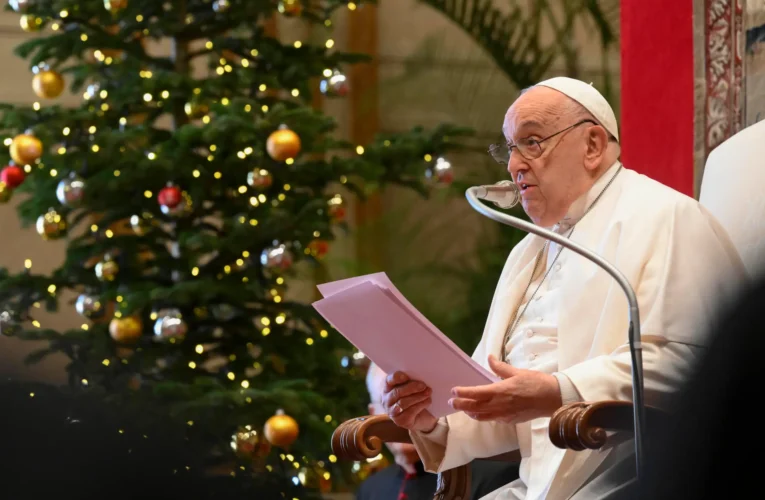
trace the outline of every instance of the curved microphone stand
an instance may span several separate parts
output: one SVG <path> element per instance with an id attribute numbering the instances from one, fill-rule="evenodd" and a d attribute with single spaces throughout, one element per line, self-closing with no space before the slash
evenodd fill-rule
<path id="1" fill-rule="evenodd" d="M 509 208 L 517 204 L 520 199 L 520 194 L 516 185 L 508 181 L 502 181 L 494 185 L 470 187 L 466 192 L 467 200 L 475 210 L 483 215 L 496 221 L 522 230 L 552 241 L 573 251 L 596 264 L 610 274 L 622 288 L 627 298 L 629 306 L 629 325 L 628 338 L 632 361 L 632 370 L 636 469 L 638 481 L 643 478 L 643 431 L 645 427 L 645 410 L 643 400 L 643 378 L 642 349 L 638 305 L 634 291 L 626 278 L 618 269 L 601 257 L 590 250 L 558 234 L 513 216 L 501 213 L 488 207 L 479 201 L 479 198 L 491 201 L 498 207 Z"/>

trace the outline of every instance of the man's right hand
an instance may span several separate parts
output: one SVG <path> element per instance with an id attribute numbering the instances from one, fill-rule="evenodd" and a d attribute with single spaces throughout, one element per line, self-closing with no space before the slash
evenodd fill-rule
<path id="1" fill-rule="evenodd" d="M 404 372 L 396 372 L 386 377 L 386 383 L 382 398 L 382 404 L 388 415 L 398 426 L 409 430 L 429 432 L 435 428 L 438 420 L 426 409 L 432 402 L 431 396 L 432 390 L 422 382 L 411 380 Z"/>

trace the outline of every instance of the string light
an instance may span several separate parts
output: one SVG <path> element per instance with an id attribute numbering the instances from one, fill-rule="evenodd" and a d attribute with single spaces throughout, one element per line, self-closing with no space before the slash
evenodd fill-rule
<path id="1" fill-rule="evenodd" d="M 191 272 L 192 276 L 197 277 L 199 273 L 199 269 L 198 267 L 194 267 Z"/>
<path id="2" fill-rule="evenodd" d="M 195 169 L 192 173 L 193 177 L 197 178 L 200 177 L 201 174 L 199 170 L 197 169 Z"/>
<path id="3" fill-rule="evenodd" d="M 207 41 L 205 45 L 206 49 L 211 50 L 209 49 L 213 49 L 214 45 L 212 41 Z"/>
<path id="4" fill-rule="evenodd" d="M 298 89 L 294 89 L 291 91 L 291 95 L 294 97 L 298 97 L 300 94 L 299 90 Z"/>
<path id="5" fill-rule="evenodd" d="M 228 379 L 232 381 L 235 380 L 235 374 L 232 372 L 228 372 L 227 377 Z"/>
<path id="6" fill-rule="evenodd" d="M 41 108 L 41 106 L 39 102 L 34 102 L 33 105 L 34 110 L 39 111 Z"/>
<path id="7" fill-rule="evenodd" d="M 85 331 L 89 330 L 89 325 L 87 324 L 82 324 L 81 327 L 81 329 Z"/>
<path id="8" fill-rule="evenodd" d="M 219 66 L 219 67 L 216 68 L 216 73 L 219 75 L 223 75 L 225 73 L 225 69 L 224 68 Z"/>
<path id="9" fill-rule="evenodd" d="M 51 177 L 56 177 L 58 173 L 56 169 L 51 169 L 50 172 Z"/>
<path id="10" fill-rule="evenodd" d="M 110 365 L 110 360 L 108 359 L 104 359 L 102 362 L 103 365 L 107 367 Z"/>
<path id="11" fill-rule="evenodd" d="M 291 188 L 290 184 L 285 184 L 283 187 L 283 188 L 285 191 L 289 191 Z"/>
<path id="12" fill-rule="evenodd" d="M 204 350 L 204 349 L 203 345 L 199 344 L 195 347 L 195 352 L 199 354 L 203 354 Z"/>
<path id="13" fill-rule="evenodd" d="M 150 190 L 146 190 L 144 193 L 144 196 L 149 199 L 152 198 L 153 194 Z"/>
<path id="14" fill-rule="evenodd" d="M 320 335 L 322 338 L 326 338 L 328 335 L 328 331 L 326 330 L 321 330 Z"/>
<path id="15" fill-rule="evenodd" d="M 136 21 L 138 22 L 142 22 L 144 19 L 143 15 L 139 14 L 136 17 Z"/>
<path id="16" fill-rule="evenodd" d="M 295 48 L 300 48 L 302 46 L 302 42 L 300 41 L 295 41 L 293 45 L 294 45 Z"/>
<path id="17" fill-rule="evenodd" d="M 194 369 L 196 368 L 196 363 L 193 361 L 192 361 L 188 363 L 189 368 Z"/>
<path id="18" fill-rule="evenodd" d="M 244 67 L 249 67 L 249 63 L 250 64 L 248 59 L 242 59 L 241 61 L 241 65 Z"/>
<path id="19" fill-rule="evenodd" d="M 170 95 L 169 91 L 165 90 L 163 90 L 161 94 L 162 98 L 164 99 L 168 99 Z"/>
<path id="20" fill-rule="evenodd" d="M 261 109 L 264 113 L 268 112 L 269 108 L 267 105 L 263 105 L 262 104 Z"/>
<path id="21" fill-rule="evenodd" d="M 28 164 L 24 166 L 24 171 L 27 173 L 31 173 L 32 170 L 31 165 Z"/>
<path id="22" fill-rule="evenodd" d="M 202 119 L 203 123 L 208 124 L 210 123 L 210 119 L 209 115 L 205 115 Z"/>
<path id="23" fill-rule="evenodd" d="M 432 161 L 432 156 L 430 154 L 426 154 L 424 155 L 424 159 L 427 163 L 428 162 Z"/>
<path id="24" fill-rule="evenodd" d="M 245 380 L 244 379 L 241 383 L 242 388 L 246 389 L 249 388 L 249 381 Z"/>
<path id="25" fill-rule="evenodd" d="M 144 101 L 148 102 L 152 101 L 153 98 L 151 94 L 149 93 L 145 93 L 143 97 Z"/>
<path id="26" fill-rule="evenodd" d="M 119 171 L 121 170 L 115 169 L 113 173 L 113 174 L 115 177 L 119 177 L 121 172 Z"/>
<path id="27" fill-rule="evenodd" d="M 6 146 L 10 146 L 12 144 L 13 140 L 10 138 L 6 138 L 4 141 L 4 145 Z"/>
<path id="28" fill-rule="evenodd" d="M 363 155 L 364 153 L 364 147 L 360 145 L 356 147 L 356 153 L 359 155 Z"/>
<path id="29" fill-rule="evenodd" d="M 357 6 L 354 2 L 349 2 L 348 5 L 347 4 L 349 10 L 354 11 L 356 10 Z"/>
<path id="30" fill-rule="evenodd" d="M 83 33 L 80 37 L 81 41 L 86 42 L 88 39 L 88 35 Z"/>
<path id="31" fill-rule="evenodd" d="M 314 341 L 313 339 L 309 337 L 309 338 L 306 339 L 306 342 L 308 346 L 313 345 Z"/>
<path id="32" fill-rule="evenodd" d="M 327 423 L 330 423 L 332 419 L 331 415 L 327 415 L 324 417 L 324 421 Z"/>
<path id="33" fill-rule="evenodd" d="M 224 67 L 225 71 L 227 72 L 231 72 L 233 71 L 233 67 L 229 64 L 226 64 Z"/>
<path id="34" fill-rule="evenodd" d="M 221 104 L 223 104 L 225 106 L 229 105 L 230 101 L 227 97 L 223 97 L 221 100 Z"/>
<path id="35" fill-rule="evenodd" d="M 250 52 L 250 53 L 253 57 L 257 57 L 259 54 L 258 50 L 256 49 L 252 49 Z"/>
<path id="36" fill-rule="evenodd" d="M 263 336 L 267 336 L 269 335 L 271 331 L 269 327 L 264 327 L 266 328 L 263 328 L 261 333 L 262 333 Z"/>
<path id="37" fill-rule="evenodd" d="M 328 39 L 325 44 L 326 48 L 332 48 L 334 45 L 334 40 L 330 39 Z"/>
<path id="38" fill-rule="evenodd" d="M 285 164 L 290 165 L 292 165 L 294 162 L 294 158 L 288 158 L 285 162 Z"/>
<path id="39" fill-rule="evenodd" d="M 223 174 L 219 171 L 216 171 L 213 175 L 215 179 L 221 179 L 222 175 Z"/>
<path id="40" fill-rule="evenodd" d="M 97 232 L 99 228 L 98 227 L 96 224 L 92 224 L 90 228 L 91 230 L 91 232 Z"/>

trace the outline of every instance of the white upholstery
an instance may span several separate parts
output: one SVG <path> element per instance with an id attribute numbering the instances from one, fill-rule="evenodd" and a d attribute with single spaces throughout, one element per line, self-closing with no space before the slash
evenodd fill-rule
<path id="1" fill-rule="evenodd" d="M 765 120 L 748 127 L 731 137 L 712 151 L 708 157 L 703 176 L 699 200 L 720 222 L 728 232 L 751 276 L 761 274 L 765 260 Z"/>

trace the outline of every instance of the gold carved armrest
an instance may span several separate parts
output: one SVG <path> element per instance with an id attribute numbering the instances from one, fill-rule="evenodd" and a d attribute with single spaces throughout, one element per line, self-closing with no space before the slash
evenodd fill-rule
<path id="1" fill-rule="evenodd" d="M 589 449 L 598 449 L 605 445 L 607 440 L 607 432 L 613 431 L 620 432 L 633 432 L 633 406 L 631 402 L 625 401 L 602 401 L 590 403 L 575 403 L 564 406 L 555 412 L 551 418 L 549 428 L 549 436 L 552 442 L 556 447 L 578 451 Z M 669 418 L 669 414 L 656 408 L 646 406 L 646 424 L 649 428 L 664 425 Z"/>

